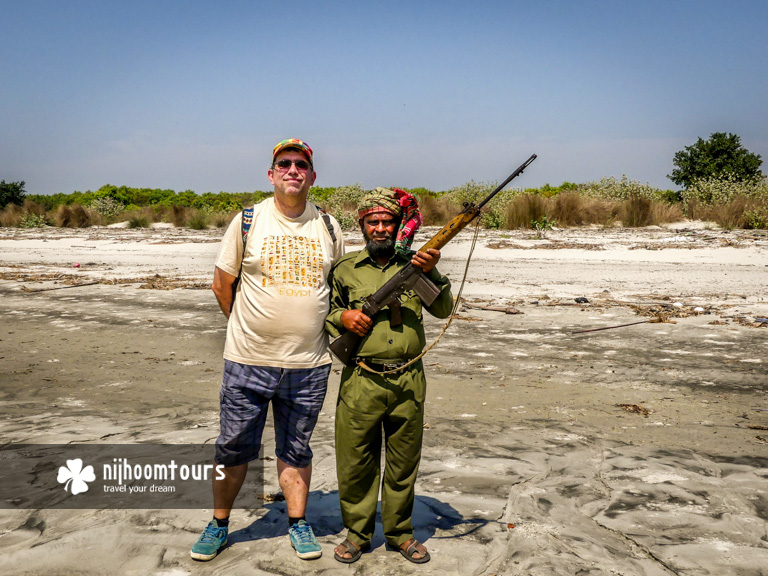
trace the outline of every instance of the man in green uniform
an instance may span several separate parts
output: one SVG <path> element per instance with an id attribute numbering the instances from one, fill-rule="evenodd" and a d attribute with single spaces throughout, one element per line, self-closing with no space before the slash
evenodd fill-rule
<path id="1" fill-rule="evenodd" d="M 342 518 L 348 533 L 344 542 L 335 549 L 335 559 L 345 563 L 355 562 L 370 545 L 374 530 L 380 480 L 381 443 L 384 438 L 386 461 L 382 492 L 382 519 L 386 541 L 412 563 L 425 563 L 430 557 L 426 548 L 413 537 L 412 516 L 415 483 L 421 454 L 426 383 L 422 361 L 386 374 L 377 374 L 361 366 L 345 367 L 342 373 L 335 422 L 337 471 Z M 410 262 L 422 269 L 424 273 L 441 291 L 428 310 L 434 317 L 445 318 L 450 315 L 453 303 L 448 279 L 438 273 L 435 267 L 440 257 L 439 250 L 413 253 L 409 246 L 422 220 L 414 197 L 401 190 L 378 188 L 360 202 L 358 212 L 366 246 L 363 250 L 348 253 L 338 261 L 331 274 L 331 305 L 325 328 L 333 337 L 348 329 L 363 337 L 357 353 L 366 366 L 380 372 L 398 368 L 420 354 L 425 344 L 421 300 L 411 291 L 403 294 L 398 310 L 390 306 L 370 318 L 361 311 L 364 300 Z"/>

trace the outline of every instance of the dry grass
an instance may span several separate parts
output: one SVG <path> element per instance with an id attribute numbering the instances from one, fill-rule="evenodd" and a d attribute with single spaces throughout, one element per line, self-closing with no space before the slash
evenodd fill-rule
<path id="1" fill-rule="evenodd" d="M 40 217 L 44 217 L 46 215 L 46 211 L 43 205 L 30 200 L 25 200 L 23 206 L 24 211 L 25 213 Z"/>
<path id="2" fill-rule="evenodd" d="M 122 213 L 119 219 L 128 222 L 128 228 L 146 228 L 150 227 L 152 223 L 158 221 L 162 216 L 150 206 L 146 206 L 137 210 L 129 210 Z"/>
<path id="3" fill-rule="evenodd" d="M 585 198 L 573 192 L 564 192 L 554 197 L 552 201 L 552 217 L 562 226 L 576 226 L 588 223 L 586 219 L 584 208 Z"/>
<path id="4" fill-rule="evenodd" d="M 15 204 L 8 204 L 0 213 L 0 226 L 5 227 L 17 227 L 20 225 L 22 218 L 25 213 L 24 209 L 22 207 Z"/>
<path id="5" fill-rule="evenodd" d="M 170 221 L 175 227 L 184 227 L 188 220 L 191 212 L 190 208 L 182 206 L 171 206 Z"/>
<path id="6" fill-rule="evenodd" d="M 151 222 L 147 218 L 138 214 L 136 214 L 129 217 L 127 226 L 129 229 L 144 228 L 150 228 Z"/>
<path id="7" fill-rule="evenodd" d="M 532 228 L 534 223 L 542 221 L 544 217 L 551 220 L 551 200 L 538 195 L 528 194 L 524 194 L 516 197 L 507 205 L 504 217 L 504 227 L 508 229 L 527 228 Z"/>
<path id="8" fill-rule="evenodd" d="M 642 196 L 636 195 L 624 201 L 620 209 L 619 214 L 623 226 L 630 227 L 643 227 L 652 224 L 652 202 L 649 198 Z"/>
<path id="9" fill-rule="evenodd" d="M 207 229 L 209 222 L 209 214 L 202 210 L 193 210 L 190 215 L 188 219 L 186 224 L 189 228 L 197 230 L 202 230 Z"/>
<path id="10" fill-rule="evenodd" d="M 438 198 L 424 195 L 419 202 L 419 209 L 423 217 L 424 225 L 429 226 L 443 226 L 453 218 L 459 212 L 449 202 L 446 198 Z"/>
<path id="11" fill-rule="evenodd" d="M 232 212 L 218 212 L 213 215 L 212 220 L 212 224 L 217 228 L 227 228 L 235 216 L 240 212 L 238 211 L 234 211 Z"/>
<path id="12" fill-rule="evenodd" d="M 43 206 L 35 202 L 29 200 L 25 200 L 23 206 L 12 204 L 7 205 L 0 213 L 0 226 L 7 227 L 34 227 L 46 225 L 46 212 Z"/>
<path id="13" fill-rule="evenodd" d="M 94 220 L 100 220 L 98 212 L 87 210 L 77 203 L 72 205 L 59 205 L 53 216 L 53 221 L 57 227 L 78 228 L 82 228 L 89 227 L 94 224 Z"/>
<path id="14" fill-rule="evenodd" d="M 679 203 L 675 204 L 670 204 L 666 202 L 654 202 L 652 206 L 652 219 L 655 224 L 659 224 L 679 222 L 683 221 L 685 218 L 681 205 Z"/>
<path id="15" fill-rule="evenodd" d="M 689 199 L 686 206 L 687 215 L 690 219 L 716 222 L 721 227 L 725 229 L 746 228 L 752 228 L 756 227 L 750 216 L 768 211 L 768 203 L 761 199 L 744 195 L 737 195 L 726 203 L 720 204 L 707 204 L 695 198 Z"/>
<path id="16" fill-rule="evenodd" d="M 549 198 L 536 194 L 526 194 L 515 197 L 506 207 L 503 225 L 506 229 L 538 228 L 544 223 L 562 227 L 591 225 L 614 226 L 618 220 L 625 226 L 637 227 L 683 221 L 684 215 L 679 205 L 671 205 L 663 201 L 654 201 L 640 195 L 622 200 L 597 198 L 566 191 Z"/>
<path id="17" fill-rule="evenodd" d="M 552 198 L 551 217 L 562 227 L 598 224 L 611 227 L 618 215 L 620 202 L 579 195 L 573 192 L 564 192 Z"/>

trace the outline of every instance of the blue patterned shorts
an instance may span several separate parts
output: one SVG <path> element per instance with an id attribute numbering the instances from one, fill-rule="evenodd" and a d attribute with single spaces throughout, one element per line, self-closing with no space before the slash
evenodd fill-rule
<path id="1" fill-rule="evenodd" d="M 226 360 L 220 396 L 220 434 L 216 442 L 216 462 L 228 467 L 250 462 L 258 457 L 269 404 L 272 403 L 275 432 L 276 456 L 291 466 L 303 468 L 310 464 L 313 456 L 309 442 L 325 398 L 331 365 L 305 369 L 291 369 L 246 365 Z"/>

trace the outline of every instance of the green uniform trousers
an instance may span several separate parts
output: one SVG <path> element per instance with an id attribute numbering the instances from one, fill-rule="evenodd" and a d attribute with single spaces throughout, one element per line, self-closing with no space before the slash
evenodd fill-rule
<path id="1" fill-rule="evenodd" d="M 347 367 L 343 369 L 335 419 L 335 437 L 340 505 L 343 522 L 348 531 L 347 538 L 358 546 L 368 544 L 373 537 L 381 476 L 380 470 L 382 437 L 385 448 L 385 465 L 382 490 L 382 519 L 385 538 L 391 546 L 398 547 L 412 537 L 413 531 L 411 519 L 415 494 L 415 485 L 421 454 L 426 381 L 421 361 L 402 372 L 381 376 L 357 367 Z"/>

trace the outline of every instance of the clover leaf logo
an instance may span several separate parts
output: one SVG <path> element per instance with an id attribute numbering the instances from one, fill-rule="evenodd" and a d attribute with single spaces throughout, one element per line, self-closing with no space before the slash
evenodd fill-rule
<path id="1" fill-rule="evenodd" d="M 91 482 L 95 480 L 94 468 L 90 465 L 84 468 L 82 459 L 67 460 L 67 467 L 61 466 L 58 471 L 57 481 L 60 483 L 66 483 L 64 489 L 68 491 L 71 481 L 71 493 L 74 495 L 88 491 L 88 487 L 87 482 Z"/>

